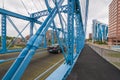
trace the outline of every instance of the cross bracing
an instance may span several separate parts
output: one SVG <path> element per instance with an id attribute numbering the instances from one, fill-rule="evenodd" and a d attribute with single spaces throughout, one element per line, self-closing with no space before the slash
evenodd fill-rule
<path id="1" fill-rule="evenodd" d="M 53 32 L 51 32 L 53 37 L 52 38 L 52 44 L 54 44 L 55 37 L 54 35 L 54 31 L 56 34 L 56 38 L 57 42 L 60 46 L 62 50 L 62 53 L 64 57 L 65 63 L 63 64 L 46 79 L 47 80 L 51 80 L 55 79 L 60 80 L 65 79 L 70 72 L 74 65 L 81 51 L 84 46 L 85 41 L 86 27 L 87 22 L 88 8 L 89 1 L 87 0 L 44 0 L 45 5 L 43 6 L 46 6 L 46 9 L 39 11 L 31 13 L 30 12 L 26 6 L 26 4 L 21 0 L 24 7 L 29 15 L 30 16 L 25 16 L 21 14 L 16 13 L 2 8 L 0 8 L 1 20 L 1 49 L 0 51 L 3 55 L 5 52 L 9 52 L 9 49 L 6 47 L 8 47 L 6 43 L 7 42 L 6 38 L 7 34 L 6 35 L 7 29 L 7 22 L 9 21 L 14 28 L 22 39 L 23 40 L 27 42 L 25 47 L 21 50 L 20 54 L 16 59 L 10 68 L 5 75 L 4 74 L 3 80 L 13 80 L 20 79 L 36 51 L 40 46 L 42 44 L 43 38 L 44 40 L 44 47 L 48 46 L 47 45 L 46 38 L 46 32 L 51 28 Z M 27 23 L 24 28 L 23 28 L 20 32 L 19 27 L 17 27 L 14 20 L 11 19 L 14 18 L 20 19 L 27 22 Z M 29 27 L 30 32 L 29 30 L 30 39 L 27 41 L 26 40 L 22 34 L 22 33 L 28 25 Z M 34 29 L 36 25 L 40 26 L 36 28 L 36 32 L 34 32 Z M 58 72 L 63 74 L 61 74 L 57 76 L 55 76 L 56 72 L 57 74 Z M 36 10 L 38 6 L 35 6 L 35 2 L 33 2 L 33 4 L 36 8 Z M 63 49 L 63 45 L 66 47 L 66 51 Z M 9 46 L 9 48 L 11 44 L 12 45 L 11 43 Z"/>

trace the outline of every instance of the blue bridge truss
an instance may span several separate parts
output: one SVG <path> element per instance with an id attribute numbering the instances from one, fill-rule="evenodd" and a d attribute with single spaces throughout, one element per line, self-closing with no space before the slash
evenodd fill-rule
<path id="1" fill-rule="evenodd" d="M 51 7 L 49 1 L 51 0 L 44 0 L 47 8 L 47 10 L 45 10 L 37 12 L 30 14 L 30 17 L 29 17 L 16 13 L 0 8 L 1 20 L 1 47 L 0 52 L 1 54 L 5 54 L 6 52 L 21 51 L 19 55 L 14 62 L 5 75 L 4 74 L 3 80 L 18 80 L 20 79 L 31 60 L 36 51 L 40 46 L 42 44 L 43 38 L 44 40 L 44 47 L 48 46 L 47 45 L 46 40 L 46 32 L 51 28 L 53 32 L 52 33 L 52 44 L 54 44 L 54 32 L 55 30 L 56 34 L 57 41 L 60 46 L 62 50 L 62 53 L 64 57 L 65 62 L 49 76 L 46 80 L 62 80 L 66 79 L 66 78 L 72 69 L 80 53 L 84 46 L 85 42 L 86 29 L 88 12 L 88 8 L 89 0 L 52 0 L 53 4 L 54 2 L 54 7 Z M 30 26 L 30 38 L 27 42 L 26 47 L 22 49 L 19 49 L 9 50 L 9 47 L 13 44 L 14 40 L 7 47 L 7 39 L 6 41 L 7 33 L 7 21 L 11 22 L 10 23 L 18 33 L 17 38 L 19 35 L 22 39 L 22 40 L 26 41 L 26 40 L 22 34 L 22 33 L 29 24 Z M 28 22 L 22 30 L 20 31 L 14 23 L 15 21 L 11 19 L 11 17 L 14 18 L 20 19 Z M 39 25 L 39 27 L 35 34 L 34 35 L 33 29 L 35 26 L 35 24 Z M 59 28 L 55 19 L 57 18 L 58 19 L 60 24 L 60 28 Z M 46 17 L 42 22 L 40 19 L 45 16 Z M 64 44 L 66 47 L 66 51 L 64 51 L 63 46 Z M 82 3 L 83 5 L 82 1 L 86 2 L 83 8 Z M 61 39 L 61 32 L 63 36 L 62 41 Z M 59 73 L 61 75 L 55 75 Z M 66 19 L 63 18 L 66 16 Z M 62 3 L 66 3 L 65 5 Z M 64 13 L 64 17 L 63 15 Z"/>

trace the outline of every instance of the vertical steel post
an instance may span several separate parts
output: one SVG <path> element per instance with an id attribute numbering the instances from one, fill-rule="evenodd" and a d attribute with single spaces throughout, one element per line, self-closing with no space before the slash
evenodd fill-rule
<path id="1" fill-rule="evenodd" d="M 67 64 L 73 65 L 71 64 L 73 64 L 73 60 L 74 46 L 74 5 L 75 7 L 74 3 L 75 5 L 75 0 L 68 0 L 68 8 L 69 6 L 68 13 L 68 18 L 67 23 L 68 21 L 67 28 L 67 33 L 68 31 L 67 40 L 67 45 L 68 51 Z"/>
<path id="2" fill-rule="evenodd" d="M 2 45 L 1 43 L 2 47 L 2 52 L 5 52 L 7 50 L 6 47 L 7 43 L 6 45 L 6 15 L 2 15 L 2 18 L 1 23 L 2 21 L 1 26 L 2 27 L 1 30 L 2 28 L 1 32 L 2 36 L 1 34 L 1 41 Z"/>
<path id="3" fill-rule="evenodd" d="M 34 36 L 33 35 L 33 32 L 34 22 L 32 21 L 30 21 L 30 37 Z M 34 15 L 30 15 L 31 19 L 33 16 Z"/>
<path id="4" fill-rule="evenodd" d="M 79 54 L 80 53 L 80 49 L 83 47 L 84 43 L 85 35 L 83 27 L 82 20 L 80 19 L 80 15 L 78 14 L 77 13 L 75 17 L 76 23 L 76 27 L 77 25 L 76 30 L 76 53 Z"/>
<path id="5" fill-rule="evenodd" d="M 51 32 L 52 40 L 52 45 L 55 44 L 55 40 L 54 42 L 55 37 L 54 28 L 55 25 L 54 20 L 51 25 L 53 24 L 52 28 L 53 28 Z M 50 8 L 52 7 L 50 7 L 48 2 L 50 1 L 46 0 L 45 1 L 45 3 L 49 13 L 50 13 L 52 9 Z"/>
<path id="6" fill-rule="evenodd" d="M 80 26 L 80 22 L 79 18 L 80 16 L 76 14 L 75 18 L 76 26 L 76 53 L 79 54 L 80 40 L 79 42 L 80 38 L 80 29 L 81 31 Z"/>
<path id="7" fill-rule="evenodd" d="M 84 41 L 85 41 L 85 32 L 86 30 L 85 30 L 86 28 L 83 27 L 86 27 L 86 25 L 83 26 L 83 19 L 82 19 L 82 14 L 81 14 L 81 5 L 79 4 L 80 2 L 79 1 L 76 1 L 76 3 L 75 3 L 75 22 L 76 22 L 76 52 L 77 54 L 80 54 L 81 49 L 84 47 Z M 86 18 L 85 18 L 85 24 L 87 24 L 87 13 L 85 14 L 86 15 Z M 87 7 L 89 7 L 87 6 Z M 87 4 L 86 4 L 87 5 Z M 87 9 L 88 10 L 88 9 Z"/>

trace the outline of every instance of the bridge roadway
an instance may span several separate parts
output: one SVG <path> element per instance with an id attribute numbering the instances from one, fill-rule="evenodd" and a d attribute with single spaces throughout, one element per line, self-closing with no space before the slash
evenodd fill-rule
<path id="1" fill-rule="evenodd" d="M 67 78 L 67 80 L 120 80 L 120 70 L 119 70 L 116 68 L 111 64 L 101 57 L 92 49 L 87 45 L 86 44 L 80 55 L 73 69 L 70 74 Z M 23 75 L 21 79 L 22 80 L 33 80 L 37 77 L 47 69 L 57 62 L 63 58 L 62 54 L 50 54 L 46 52 L 42 51 L 44 52 L 38 51 L 36 55 L 34 56 L 27 69 Z M 0 80 L 1 80 L 3 76 L 10 66 L 11 65 L 13 61 L 8 61 L 10 62 L 7 62 L 0 64 Z M 6 54 L 6 56 L 0 56 L 0 60 L 2 58 L 14 57 L 18 55 L 19 54 Z M 44 76 L 42 76 L 44 77 L 38 80 L 44 80 L 47 75 L 50 75 L 48 74 Z M 58 67 L 60 65 L 59 63 Z"/>
<path id="2" fill-rule="evenodd" d="M 22 80 L 33 80 L 39 76 L 41 75 L 39 74 L 41 74 L 51 67 L 56 63 L 62 59 L 63 57 L 63 55 L 61 54 L 51 54 L 46 51 L 48 50 L 38 50 L 34 56 L 33 56 L 32 60 L 24 73 L 21 79 Z M 9 68 L 11 64 L 12 64 L 14 60 L 13 60 L 0 64 L 0 80 L 1 80 L 4 75 Z M 15 53 L 6 54 L 4 55 L 0 55 L 0 59 L 7 59 L 11 58 L 16 57 L 18 56 L 19 52 L 17 54 L 17 52 Z M 62 61 L 54 67 L 51 69 L 53 70 L 51 70 L 44 75 L 39 78 L 39 80 L 43 80 L 54 70 L 64 61 Z"/>
<path id="3" fill-rule="evenodd" d="M 81 53 L 70 74 L 67 78 L 67 80 L 120 80 L 120 70 L 119 70 L 115 67 L 100 56 L 91 48 L 87 45 L 85 45 L 85 46 Z"/>

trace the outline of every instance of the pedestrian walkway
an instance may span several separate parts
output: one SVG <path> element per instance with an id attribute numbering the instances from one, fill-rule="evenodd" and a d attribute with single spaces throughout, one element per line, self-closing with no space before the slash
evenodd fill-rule
<path id="1" fill-rule="evenodd" d="M 86 44 L 80 55 L 75 65 L 67 79 L 68 80 L 120 80 L 120 70 L 115 67 L 111 64 L 101 57 L 91 48 L 87 45 Z"/>

